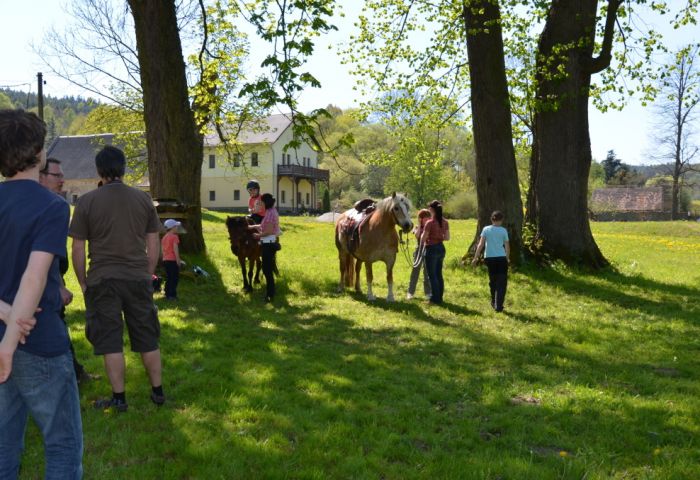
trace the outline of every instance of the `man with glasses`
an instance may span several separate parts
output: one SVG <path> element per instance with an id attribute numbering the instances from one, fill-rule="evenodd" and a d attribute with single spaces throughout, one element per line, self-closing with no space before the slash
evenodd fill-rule
<path id="1" fill-rule="evenodd" d="M 46 166 L 39 172 L 39 183 L 50 191 L 51 191 L 63 197 L 64 174 L 62 169 L 60 160 L 53 158 L 47 158 Z M 60 288 L 61 299 L 63 303 L 60 313 L 61 318 L 68 328 L 65 315 L 65 308 L 73 301 L 73 293 L 65 287 L 64 277 L 69 268 L 69 264 L 67 258 L 59 257 L 59 268 L 61 275 L 62 284 Z M 75 353 L 74 347 L 71 340 L 70 347 L 76 379 L 80 383 L 91 379 L 92 376 L 86 372 L 84 366 L 78 362 Z"/>

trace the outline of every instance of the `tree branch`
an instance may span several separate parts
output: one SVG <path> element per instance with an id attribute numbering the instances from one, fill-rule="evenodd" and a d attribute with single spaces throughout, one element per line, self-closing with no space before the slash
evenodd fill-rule
<path id="1" fill-rule="evenodd" d="M 606 23 L 605 27 L 602 47 L 599 55 L 591 60 L 589 71 L 592 75 L 600 72 L 609 67 L 612 57 L 612 47 L 615 30 L 615 24 L 617 17 L 617 12 L 622 0 L 609 0 L 606 17 Z"/>

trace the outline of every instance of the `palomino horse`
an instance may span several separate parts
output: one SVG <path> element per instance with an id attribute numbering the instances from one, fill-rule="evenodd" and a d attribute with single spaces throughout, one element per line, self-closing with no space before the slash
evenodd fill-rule
<path id="1" fill-rule="evenodd" d="M 404 195 L 394 193 L 391 197 L 387 197 L 377 203 L 373 212 L 369 214 L 368 218 L 360 223 L 357 235 L 358 241 L 353 241 L 344 227 L 357 212 L 353 209 L 347 211 L 339 217 L 336 226 L 335 242 L 339 253 L 340 276 L 339 291 L 343 291 L 345 287 L 351 285 L 354 269 L 355 283 L 355 290 L 361 293 L 360 280 L 360 275 L 362 263 L 366 263 L 367 299 L 375 300 L 372 290 L 373 273 L 372 264 L 378 261 L 382 261 L 386 264 L 388 289 L 387 301 L 393 301 L 393 269 L 398 249 L 399 238 L 396 229 L 397 224 L 405 233 L 410 232 L 413 226 L 409 213 L 410 203 Z"/>
<path id="2" fill-rule="evenodd" d="M 226 224 L 228 229 L 231 248 L 232 253 L 237 257 L 242 271 L 245 292 L 252 292 L 253 271 L 253 267 L 256 266 L 255 277 L 255 284 L 261 283 L 259 279 L 261 268 L 261 250 L 258 240 L 253 237 L 253 231 L 249 230 L 248 226 L 253 224 L 252 219 L 242 216 L 237 217 L 227 217 Z M 246 258 L 249 263 L 249 268 L 246 270 Z"/>

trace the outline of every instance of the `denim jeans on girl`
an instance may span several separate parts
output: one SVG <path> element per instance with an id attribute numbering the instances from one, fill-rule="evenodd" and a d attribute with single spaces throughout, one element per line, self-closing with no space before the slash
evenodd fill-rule
<path id="1" fill-rule="evenodd" d="M 13 480 L 18 477 L 20 461 L 24 445 L 24 438 L 27 421 L 29 414 L 34 419 L 43 436 L 46 463 L 45 480 L 76 480 L 82 478 L 82 458 L 83 448 L 82 427 L 78 389 L 70 351 L 56 357 L 41 357 L 18 350 L 14 353 L 12 373 L 8 381 L 0 385 L 0 479 Z"/>
<path id="2" fill-rule="evenodd" d="M 444 284 L 442 269 L 446 251 L 443 243 L 439 243 L 434 245 L 430 245 L 426 247 L 426 252 L 425 261 L 431 288 L 430 302 L 438 304 L 443 302 Z"/>

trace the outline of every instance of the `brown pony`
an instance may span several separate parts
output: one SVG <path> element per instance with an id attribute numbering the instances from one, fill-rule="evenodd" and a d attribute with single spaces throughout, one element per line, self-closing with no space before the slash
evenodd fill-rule
<path id="1" fill-rule="evenodd" d="M 366 263 L 367 299 L 375 300 L 372 290 L 373 273 L 371 264 L 377 261 L 382 261 L 386 264 L 388 289 L 387 301 L 393 301 L 393 269 L 398 249 L 399 238 L 396 229 L 397 225 L 407 234 L 413 227 L 409 212 L 411 204 L 405 196 L 394 193 L 393 195 L 378 202 L 374 210 L 366 221 L 362 223 L 359 232 L 359 242 L 351 252 L 349 247 L 352 243 L 343 227 L 345 220 L 354 214 L 354 209 L 348 210 L 339 217 L 336 223 L 335 243 L 339 254 L 340 278 L 339 291 L 343 291 L 345 287 L 351 285 L 354 272 L 355 282 L 355 290 L 361 293 L 360 276 L 362 263 Z"/>
<path id="2" fill-rule="evenodd" d="M 261 268 L 261 251 L 259 241 L 253 237 L 253 231 L 247 228 L 254 223 L 250 218 L 243 216 L 238 217 L 227 217 L 226 224 L 228 229 L 231 249 L 232 253 L 237 257 L 241 267 L 244 284 L 244 290 L 247 292 L 252 292 L 253 272 L 253 267 L 256 267 L 254 282 L 257 284 L 261 283 L 259 279 Z M 249 259 L 249 267 L 246 273 L 246 259 Z"/>

